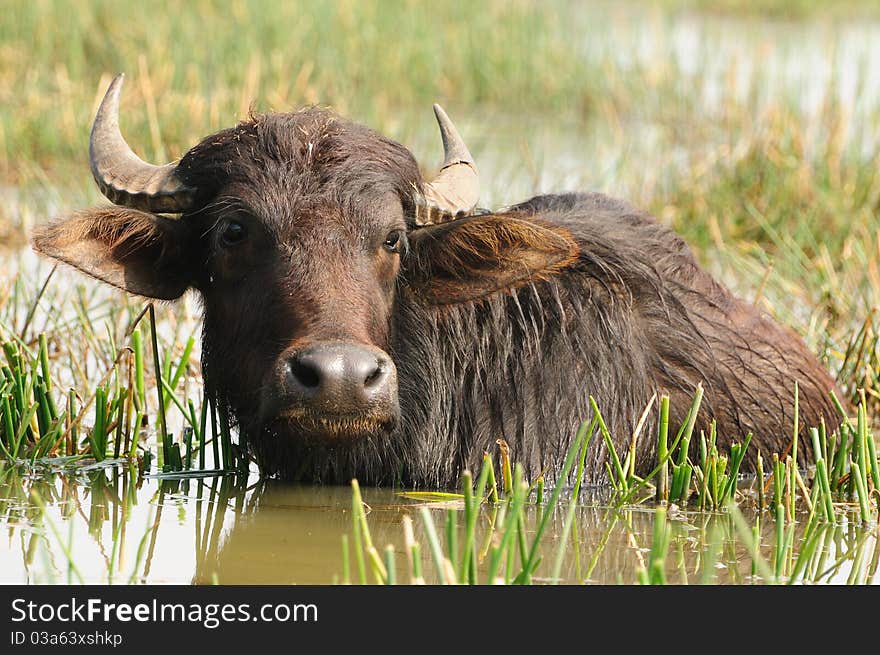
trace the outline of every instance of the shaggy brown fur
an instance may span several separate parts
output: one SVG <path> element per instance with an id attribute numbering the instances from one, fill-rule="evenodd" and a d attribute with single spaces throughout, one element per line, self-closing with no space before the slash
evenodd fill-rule
<path id="1" fill-rule="evenodd" d="M 782 452 L 791 440 L 794 382 L 799 383 L 801 427 L 840 423 L 828 395 L 835 382 L 797 336 L 736 297 L 699 268 L 685 242 L 645 213 L 598 193 L 539 196 L 499 214 L 477 215 L 429 228 L 415 228 L 413 198 L 423 183 L 414 159 L 404 147 L 320 108 L 293 113 L 259 116 L 204 140 L 182 158 L 178 175 L 201 194 L 200 208 L 175 220 L 120 208 L 96 209 L 50 225 L 34 236 L 36 249 L 130 292 L 161 298 L 177 297 L 188 287 L 202 294 L 205 316 L 203 364 L 207 388 L 235 417 L 264 473 L 308 481 L 398 483 L 435 487 L 453 485 L 464 468 L 477 469 L 483 452 L 503 437 L 529 476 L 558 468 L 579 422 L 590 415 L 588 396 L 595 397 L 621 454 L 627 450 L 632 429 L 653 394 L 671 396 L 673 426 L 683 421 L 698 383 L 706 390 L 697 430 L 716 419 L 721 449 L 753 433 L 748 467 L 757 453 Z M 302 346 L 329 340 L 349 342 L 387 351 L 396 366 L 399 411 L 391 424 L 376 425 L 365 419 L 339 419 L 351 438 L 340 440 L 338 428 L 321 433 L 322 416 L 296 423 L 276 404 L 279 359 Z M 638 472 L 645 473 L 655 461 L 656 412 L 652 412 L 639 447 Z M 595 439 L 586 475 L 590 481 L 604 481 L 605 447 Z M 231 222 L 246 230 L 247 238 L 230 246 L 223 237 Z M 403 235 L 397 252 L 383 250 L 383 242 L 397 230 Z"/>

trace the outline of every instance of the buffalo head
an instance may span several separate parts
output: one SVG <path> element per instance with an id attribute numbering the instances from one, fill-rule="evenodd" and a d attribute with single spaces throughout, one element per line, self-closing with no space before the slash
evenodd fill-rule
<path id="1" fill-rule="evenodd" d="M 395 305 L 403 293 L 436 308 L 469 301 L 546 276 L 573 260 L 578 248 L 564 229 L 529 221 L 474 213 L 479 191 L 477 169 L 469 151 L 441 107 L 434 107 L 446 154 L 439 175 L 431 182 L 423 180 L 413 156 L 405 147 L 321 108 L 256 116 L 204 139 L 177 162 L 158 167 L 141 161 L 123 139 L 117 125 L 122 75 L 113 81 L 97 113 L 90 137 L 90 166 L 101 191 L 114 205 L 79 212 L 48 224 L 33 237 L 36 250 L 133 294 L 171 301 L 193 288 L 202 296 L 205 322 L 203 362 L 207 390 L 228 406 L 244 430 L 302 444 L 338 444 L 379 437 L 393 430 L 401 418 L 393 338 Z"/>

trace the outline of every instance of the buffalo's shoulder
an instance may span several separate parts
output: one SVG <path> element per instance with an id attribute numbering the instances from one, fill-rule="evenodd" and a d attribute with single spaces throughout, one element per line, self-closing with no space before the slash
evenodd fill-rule
<path id="1" fill-rule="evenodd" d="M 555 214 L 581 213 L 588 215 L 595 212 L 610 212 L 621 215 L 636 214 L 641 213 L 626 201 L 596 192 L 569 192 L 556 194 L 544 194 L 536 196 L 510 207 L 509 212 L 533 214 Z M 645 217 L 650 219 L 650 215 L 644 214 Z"/>
<path id="2" fill-rule="evenodd" d="M 527 216 L 563 227 L 575 237 L 581 249 L 581 262 L 596 262 L 605 270 L 615 270 L 626 278 L 639 277 L 638 273 L 655 279 L 672 278 L 689 285 L 696 283 L 699 287 L 710 283 L 704 276 L 686 242 L 671 229 L 661 224 L 649 213 L 639 209 L 627 202 L 601 193 L 592 192 L 539 195 L 509 208 L 508 212 Z"/>

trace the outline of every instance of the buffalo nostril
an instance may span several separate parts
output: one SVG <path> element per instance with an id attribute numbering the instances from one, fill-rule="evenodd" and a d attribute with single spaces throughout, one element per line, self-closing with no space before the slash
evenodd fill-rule
<path id="1" fill-rule="evenodd" d="M 282 371 L 284 377 L 283 390 L 293 404 L 297 404 L 300 408 L 322 413 L 353 414 L 369 411 L 377 411 L 392 401 L 396 392 L 394 363 L 374 349 L 344 342 L 320 342 L 286 355 Z"/>
<path id="2" fill-rule="evenodd" d="M 370 388 L 380 383 L 385 373 L 385 367 L 379 362 L 377 362 L 375 368 L 367 376 L 364 381 L 364 388 Z"/>
<path id="3" fill-rule="evenodd" d="M 321 376 L 317 369 L 311 364 L 302 362 L 298 358 L 288 362 L 288 369 L 292 377 L 305 388 L 312 390 L 317 389 L 321 383 Z"/>

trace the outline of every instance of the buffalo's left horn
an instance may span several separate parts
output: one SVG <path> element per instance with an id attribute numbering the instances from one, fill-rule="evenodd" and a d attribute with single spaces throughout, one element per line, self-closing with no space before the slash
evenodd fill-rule
<path id="1" fill-rule="evenodd" d="M 421 202 L 427 209 L 438 211 L 441 215 L 454 216 L 470 213 L 476 205 L 479 197 L 479 175 L 472 156 L 456 128 L 440 105 L 434 103 L 433 108 L 440 129 L 444 150 L 444 160 L 439 174 L 434 180 L 424 185 Z M 434 222 L 431 217 L 434 211 L 427 211 L 424 216 L 418 211 L 416 219 L 417 226 Z"/>
<path id="2" fill-rule="evenodd" d="M 127 144 L 119 129 L 119 101 L 124 74 L 116 76 L 110 85 L 99 108 L 91 131 L 89 149 L 91 171 L 102 193 L 115 204 L 152 212 L 167 213 L 179 213 L 193 208 L 195 197 L 195 189 L 188 187 L 177 177 L 177 162 L 159 166 L 142 161 Z"/>

